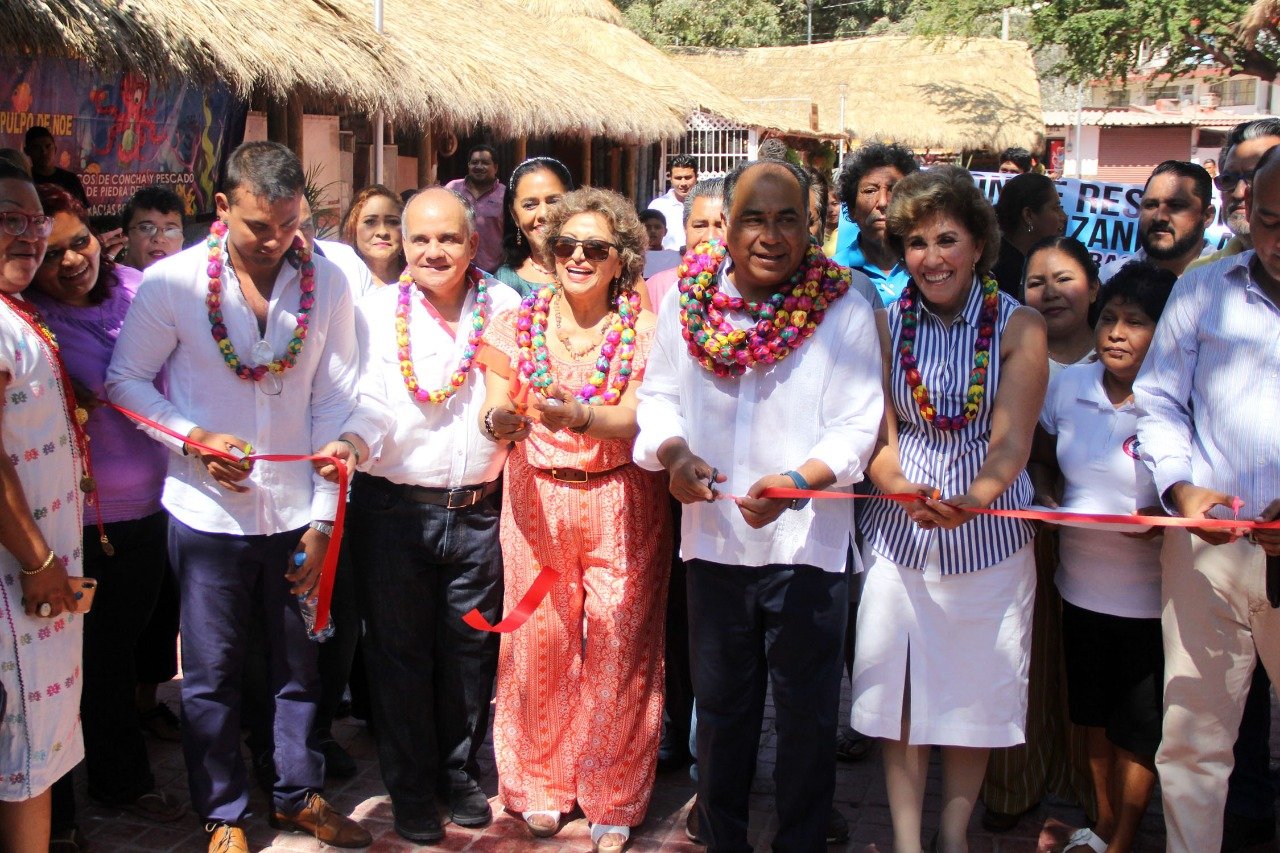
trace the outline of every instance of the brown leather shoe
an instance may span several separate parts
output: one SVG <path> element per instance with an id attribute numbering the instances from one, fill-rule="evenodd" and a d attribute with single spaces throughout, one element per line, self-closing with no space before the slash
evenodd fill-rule
<path id="1" fill-rule="evenodd" d="M 317 793 L 312 793 L 301 810 L 291 815 L 274 812 L 268 820 L 272 827 L 289 831 L 306 833 L 331 846 L 346 848 L 362 848 L 372 844 L 372 836 L 356 822 L 332 809 L 329 803 Z"/>
<path id="2" fill-rule="evenodd" d="M 207 849 L 209 853 L 251 853 L 244 831 L 239 827 L 221 822 L 214 822 L 205 824 L 205 830 L 209 838 Z"/>

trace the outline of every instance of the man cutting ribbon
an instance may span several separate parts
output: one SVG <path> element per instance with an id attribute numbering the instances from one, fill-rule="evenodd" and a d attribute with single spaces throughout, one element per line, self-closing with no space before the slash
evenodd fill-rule
<path id="1" fill-rule="evenodd" d="M 335 846 L 368 846 L 371 836 L 354 822 L 333 812 L 319 793 L 323 785 L 323 761 L 312 733 L 318 692 L 317 647 L 308 638 L 297 598 L 315 595 L 338 503 L 337 487 L 299 465 L 265 467 L 200 450 L 196 444 L 244 458 L 255 453 L 294 453 L 323 445 L 322 454 L 346 461 L 370 453 L 360 434 L 379 434 L 372 426 L 343 431 L 356 400 L 356 339 L 349 286 L 338 268 L 323 258 L 313 258 L 297 234 L 304 175 L 297 157 L 278 143 L 256 142 L 241 145 L 229 159 L 209 239 L 149 268 L 126 320 L 105 382 L 111 400 L 187 438 L 193 446 L 151 429 L 152 435 L 172 449 L 162 500 L 172 519 L 168 545 L 181 596 L 183 742 L 193 807 L 205 824 L 212 850 L 248 850 L 241 824 L 248 806 L 247 778 L 240 753 L 241 677 L 255 603 L 263 612 L 270 651 L 275 711 L 275 783 L 270 821 L 275 827 L 305 832 Z M 167 371 L 168 400 L 152 384 L 162 370 Z"/>
<path id="2" fill-rule="evenodd" d="M 1280 158 L 1275 147 L 1261 157 L 1246 204 L 1254 249 L 1189 271 L 1174 287 L 1146 361 L 1134 387 L 1140 451 L 1170 512 L 1188 518 L 1206 518 L 1217 506 L 1232 507 L 1234 495 L 1243 500 L 1241 517 L 1270 521 L 1280 516 L 1280 435 L 1274 428 L 1280 413 Z M 1279 576 L 1270 583 L 1266 566 L 1280 556 L 1280 530 L 1256 528 L 1245 538 L 1229 529 L 1167 529 L 1163 551 L 1162 625 L 1165 654 L 1164 724 L 1156 763 L 1162 789 L 1169 851 L 1219 850 L 1222 842 L 1224 800 L 1234 760 L 1232 751 L 1249 682 L 1259 659 L 1273 679 L 1280 675 L 1280 612 L 1275 605 Z"/>

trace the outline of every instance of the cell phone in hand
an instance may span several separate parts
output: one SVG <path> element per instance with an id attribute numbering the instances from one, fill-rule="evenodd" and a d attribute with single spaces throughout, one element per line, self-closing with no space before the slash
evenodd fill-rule
<path id="1" fill-rule="evenodd" d="M 74 611 L 80 613 L 86 613 L 90 611 L 98 583 L 96 579 L 85 577 L 69 577 L 69 581 L 76 601 Z"/>

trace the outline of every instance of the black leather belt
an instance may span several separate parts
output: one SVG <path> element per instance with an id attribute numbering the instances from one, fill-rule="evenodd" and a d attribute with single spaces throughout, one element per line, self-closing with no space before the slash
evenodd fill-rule
<path id="1" fill-rule="evenodd" d="M 590 472 L 578 469 L 553 467 L 554 468 L 534 468 L 536 472 L 560 482 L 571 483 L 587 483 L 608 476 L 626 466 L 624 465 L 597 472 Z"/>
<path id="2" fill-rule="evenodd" d="M 440 506 L 450 510 L 468 509 L 497 492 L 501 485 L 501 477 L 487 483 L 451 489 L 414 486 L 395 483 L 380 477 L 357 474 L 359 480 L 368 482 L 386 490 L 392 491 L 405 499 L 419 503 Z"/>

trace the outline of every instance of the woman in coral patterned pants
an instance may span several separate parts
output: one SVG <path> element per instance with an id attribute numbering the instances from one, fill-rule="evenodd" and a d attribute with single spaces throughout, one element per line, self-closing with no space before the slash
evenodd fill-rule
<path id="1" fill-rule="evenodd" d="M 664 475 L 643 471 L 630 461 L 635 425 L 635 395 L 652 340 L 653 315 L 641 310 L 633 286 L 643 266 L 643 231 L 632 208 L 617 194 L 586 188 L 564 197 L 548 218 L 545 263 L 555 265 L 557 283 L 527 298 L 520 310 L 497 315 L 486 332 L 489 394 L 482 427 L 493 441 L 515 441 L 505 474 L 501 535 L 508 611 L 517 604 L 545 566 L 559 573 L 546 598 L 522 627 L 504 635 L 500 651 L 494 738 L 502 797 L 508 809 L 521 813 L 535 837 L 552 836 L 577 803 L 591 822 L 594 850 L 620 851 L 646 812 L 654 778 L 662 708 L 664 609 L 670 564 L 671 526 Z M 510 393 L 513 373 L 528 399 Z"/>

